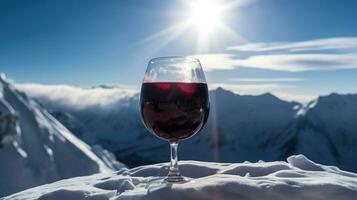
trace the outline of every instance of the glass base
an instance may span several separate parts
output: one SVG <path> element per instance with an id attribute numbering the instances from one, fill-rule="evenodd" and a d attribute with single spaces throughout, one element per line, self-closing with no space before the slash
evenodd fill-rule
<path id="1" fill-rule="evenodd" d="M 180 184 L 189 182 L 193 179 L 186 177 L 184 177 L 180 175 L 176 176 L 169 175 L 163 180 L 168 183 Z"/>
<path id="2" fill-rule="evenodd" d="M 181 176 L 177 177 L 168 177 L 168 176 L 164 178 L 162 177 L 156 177 L 152 179 L 148 180 L 146 187 L 148 190 L 149 191 L 161 190 L 165 188 L 171 188 L 172 186 L 172 185 L 176 184 L 193 183 L 194 181 L 194 179 L 186 177 Z"/>

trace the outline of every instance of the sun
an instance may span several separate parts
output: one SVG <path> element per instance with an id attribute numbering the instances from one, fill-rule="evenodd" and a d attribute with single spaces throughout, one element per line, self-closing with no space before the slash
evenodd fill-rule
<path id="1" fill-rule="evenodd" d="M 150 53 L 157 52 L 164 47 L 173 41 L 183 36 L 184 42 L 193 47 L 195 47 L 194 52 L 197 54 L 209 52 L 210 50 L 219 45 L 220 42 L 227 39 L 233 39 L 237 41 L 246 41 L 246 39 L 234 30 L 232 28 L 232 16 L 236 14 L 238 9 L 245 5 L 250 0 L 179 0 L 180 3 L 178 9 L 170 11 L 170 15 L 173 16 L 176 22 L 170 26 L 158 32 L 147 37 L 140 41 L 143 44 L 151 44 Z M 194 45 L 191 43 L 197 43 Z"/>
<path id="2" fill-rule="evenodd" d="M 188 20 L 187 22 L 192 26 L 196 28 L 200 32 L 204 32 L 206 33 L 214 31 L 218 27 L 221 22 L 223 17 L 222 12 L 222 7 L 218 1 L 219 0 L 191 0 L 193 1 L 189 3 L 190 12 L 189 13 Z"/>

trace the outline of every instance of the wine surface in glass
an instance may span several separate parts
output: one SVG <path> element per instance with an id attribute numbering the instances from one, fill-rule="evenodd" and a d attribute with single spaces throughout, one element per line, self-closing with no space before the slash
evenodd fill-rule
<path id="1" fill-rule="evenodd" d="M 140 101 L 141 105 L 141 111 L 142 117 L 147 128 L 154 134 L 160 138 L 163 139 L 174 142 L 188 138 L 198 132 L 204 125 L 207 119 L 209 110 L 209 101 L 207 83 L 195 83 L 173 82 L 150 82 L 142 84 Z"/>

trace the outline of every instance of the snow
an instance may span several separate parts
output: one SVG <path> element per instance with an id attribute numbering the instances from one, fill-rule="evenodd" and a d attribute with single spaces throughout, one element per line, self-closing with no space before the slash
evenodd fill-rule
<path id="1" fill-rule="evenodd" d="M 315 107 L 318 103 L 318 99 L 317 99 L 315 100 L 314 100 L 310 102 L 306 105 L 305 106 L 301 106 L 297 113 L 296 112 L 296 117 L 302 116 L 306 115 L 307 112 Z"/>
<path id="2" fill-rule="evenodd" d="M 19 154 L 20 155 L 24 158 L 27 158 L 28 157 L 26 152 L 20 147 L 17 141 L 13 141 L 13 145 L 16 149 Z"/>
<path id="3" fill-rule="evenodd" d="M 2 200 L 30 200 L 34 199 L 47 200 L 79 200 L 83 199 L 90 200 L 119 200 L 123 199 L 128 200 L 151 199 L 155 200 L 166 199 L 195 199 L 210 200 L 224 199 L 228 200 L 232 199 L 253 200 L 263 199 L 268 200 L 307 200 L 311 199 L 316 200 L 350 200 L 357 199 L 357 174 L 343 171 L 335 167 L 322 165 L 312 162 L 302 155 L 288 157 L 287 162 L 279 161 L 275 162 L 239 163 L 220 163 L 189 161 L 180 161 L 180 169 L 185 176 L 193 178 L 193 181 L 183 184 L 169 184 L 159 181 L 167 172 L 168 164 L 164 163 L 139 167 L 131 169 L 125 169 L 109 174 L 99 174 L 63 180 L 34 188 L 3 198 Z"/>
<path id="4" fill-rule="evenodd" d="M 93 149 L 75 136 L 44 109 L 33 100 L 29 98 L 23 93 L 15 89 L 12 84 L 7 81 L 2 74 L 0 77 L 0 176 L 0 196 L 8 195 L 12 193 L 20 191 L 24 189 L 66 178 L 97 173 L 109 173 L 115 170 L 122 168 L 124 165 L 116 161 L 112 154 L 100 148 Z"/>

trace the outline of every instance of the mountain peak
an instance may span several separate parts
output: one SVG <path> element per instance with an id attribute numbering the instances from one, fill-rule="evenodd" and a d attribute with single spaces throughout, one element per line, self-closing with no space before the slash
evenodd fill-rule
<path id="1" fill-rule="evenodd" d="M 269 92 L 265 92 L 267 93 L 264 93 L 261 95 L 260 96 L 268 98 L 272 98 L 276 99 L 277 97 L 271 93 Z"/>
<path id="2" fill-rule="evenodd" d="M 98 89 L 96 88 L 105 89 L 110 89 L 117 88 L 117 86 L 104 84 L 99 84 L 101 85 L 93 86 L 92 85 L 92 89 Z"/>
<path id="3" fill-rule="evenodd" d="M 259 98 L 267 100 L 269 101 L 280 102 L 289 102 L 284 100 L 283 100 L 279 98 L 270 92 L 267 92 L 260 95 L 257 95 L 257 97 L 261 97 Z M 288 103 L 298 104 L 300 104 L 295 102 L 290 102 Z"/>
<path id="4" fill-rule="evenodd" d="M 235 93 L 229 90 L 223 88 L 223 87 L 220 86 L 218 87 L 214 90 L 213 91 L 220 93 L 226 93 L 238 95 L 238 94 Z"/>
<path id="5" fill-rule="evenodd" d="M 233 96 L 240 96 L 240 95 L 233 92 L 229 90 L 227 90 L 221 87 L 217 87 L 216 89 L 211 91 L 211 93 L 216 95 L 223 96 L 228 96 L 226 97 Z"/>
<path id="6" fill-rule="evenodd" d="M 325 96 L 319 96 L 318 99 L 321 103 L 326 103 L 339 102 L 343 102 L 352 100 L 355 101 L 357 97 L 357 94 L 341 94 L 333 92 L 333 93 L 330 94 Z"/>
<path id="7" fill-rule="evenodd" d="M 3 83 L 8 82 L 6 81 L 7 79 L 5 73 L 2 73 L 1 71 L 0 76 L 0 82 Z"/>
<path id="8" fill-rule="evenodd" d="M 216 88 L 216 91 L 229 91 L 227 90 L 226 90 L 222 87 L 220 86 Z"/>

